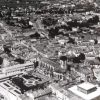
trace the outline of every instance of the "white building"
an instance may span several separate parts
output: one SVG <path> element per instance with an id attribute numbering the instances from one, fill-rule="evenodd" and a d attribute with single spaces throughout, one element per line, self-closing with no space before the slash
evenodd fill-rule
<path id="1" fill-rule="evenodd" d="M 14 88 L 9 86 L 9 87 L 6 86 L 2 83 L 0 83 L 0 93 L 4 98 L 4 100 L 23 100 L 20 98 L 20 94 L 17 93 L 14 89 Z M 1 98 L 0 100 L 2 100 Z"/>
<path id="2" fill-rule="evenodd" d="M 2 72 L 7 75 L 9 76 L 10 75 L 15 75 L 19 73 L 21 73 L 25 71 L 28 71 L 33 70 L 34 66 L 34 63 L 30 62 L 28 62 L 24 64 L 19 64 L 12 66 L 10 66 L 2 68 Z"/>
<path id="3" fill-rule="evenodd" d="M 77 86 L 76 85 L 70 88 L 69 87 L 69 91 L 71 91 L 73 95 L 77 96 L 75 97 L 78 98 L 76 97 L 81 98 L 77 100 L 100 100 L 100 87 L 98 87 L 90 83 L 86 82 L 83 83 Z"/>

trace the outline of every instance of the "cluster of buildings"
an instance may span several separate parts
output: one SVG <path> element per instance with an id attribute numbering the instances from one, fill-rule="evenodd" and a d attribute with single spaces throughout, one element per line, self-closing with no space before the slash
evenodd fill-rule
<path id="1" fill-rule="evenodd" d="M 54 0 L 46 1 L 48 0 L 43 1 L 39 0 L 35 1 L 31 0 L 24 0 L 26 1 L 20 0 L 13 0 L 11 3 L 11 0 L 5 0 L 5 2 L 1 0 L 2 2 L 2 7 L 0 7 L 0 66 L 0 100 L 99 100 L 100 98 L 100 39 L 99 41 L 100 34 L 99 30 L 100 26 L 100 18 L 99 11 L 100 13 L 100 8 L 97 3 L 93 0 Z M 18 5 L 16 6 L 13 5 Z"/>

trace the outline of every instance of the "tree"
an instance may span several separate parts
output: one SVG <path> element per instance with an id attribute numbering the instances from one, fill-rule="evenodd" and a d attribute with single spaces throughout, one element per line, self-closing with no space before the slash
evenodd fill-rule
<path id="1" fill-rule="evenodd" d="M 75 44 L 75 39 L 74 39 L 70 37 L 69 36 L 69 41 L 66 43 L 70 43 Z"/>
<path id="2" fill-rule="evenodd" d="M 96 59 L 100 61 L 100 57 L 96 57 Z"/>
<path id="3" fill-rule="evenodd" d="M 71 71 L 71 67 L 73 67 L 69 64 L 67 64 L 67 71 L 71 72 L 69 71 Z"/>
<path id="4" fill-rule="evenodd" d="M 13 60 L 21 64 L 24 64 L 25 60 L 20 58 L 16 58 L 18 59 Z"/>
<path id="5" fill-rule="evenodd" d="M 3 62 L 3 59 L 4 58 L 0 57 L 0 66 Z"/>
<path id="6" fill-rule="evenodd" d="M 94 44 L 98 44 L 98 40 L 96 39 L 94 39 Z"/>
<path id="7" fill-rule="evenodd" d="M 39 39 L 40 38 L 40 34 L 37 32 L 34 33 L 36 34 L 32 34 L 31 33 L 30 38 L 34 38 Z"/>
<path id="8" fill-rule="evenodd" d="M 36 69 L 38 67 L 39 63 L 37 60 L 35 63 L 34 61 L 34 68 Z"/>
<path id="9" fill-rule="evenodd" d="M 81 62 L 79 58 L 80 57 L 74 57 L 73 59 L 73 63 L 81 63 Z"/>
<path id="10" fill-rule="evenodd" d="M 66 56 L 62 56 L 61 55 L 60 60 L 65 61 L 67 60 L 67 57 Z"/>
<path id="11" fill-rule="evenodd" d="M 4 52 L 8 54 L 12 53 L 11 52 L 11 50 L 9 49 L 10 48 L 4 45 L 3 48 L 4 48 Z"/>
<path id="12" fill-rule="evenodd" d="M 98 17 L 97 15 L 93 17 L 93 23 L 97 24 L 99 21 L 99 15 Z"/>
<path id="13" fill-rule="evenodd" d="M 81 54 L 77 57 L 81 60 L 85 60 L 85 54 L 84 53 L 79 53 Z"/>
<path id="14" fill-rule="evenodd" d="M 49 37 L 51 38 L 55 38 L 56 35 L 54 27 L 53 29 L 52 27 L 49 31 Z"/>
<path id="15" fill-rule="evenodd" d="M 85 60 L 85 54 L 83 53 L 79 53 L 81 54 L 77 57 L 74 57 L 73 59 L 73 63 L 81 63 L 81 61 Z"/>

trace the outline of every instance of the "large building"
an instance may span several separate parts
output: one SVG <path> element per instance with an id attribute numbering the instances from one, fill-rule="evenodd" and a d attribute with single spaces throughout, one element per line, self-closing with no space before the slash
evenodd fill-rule
<path id="1" fill-rule="evenodd" d="M 25 74 L 17 76 L 10 77 L 10 78 L 5 80 L 1 82 L 0 83 L 0 100 L 38 100 L 38 98 L 44 97 L 50 95 L 52 93 L 51 89 L 50 89 L 47 87 L 45 86 L 48 84 L 48 80 L 46 78 L 46 80 L 40 77 L 39 76 L 38 74 L 34 73 L 36 75 L 31 75 Z"/>
<path id="2" fill-rule="evenodd" d="M 17 88 L 16 88 L 11 85 L 10 86 L 7 82 L 4 82 L 0 83 L 0 100 L 22 100 L 20 97 L 21 93 L 19 92 Z M 1 98 L 1 96 L 2 96 L 2 97 Z"/>
<path id="3" fill-rule="evenodd" d="M 34 66 L 34 63 L 30 62 L 28 62 L 24 64 L 19 64 L 12 66 L 2 68 L 2 72 L 7 75 L 13 74 L 14 75 L 19 74 L 17 73 L 22 73 L 24 71 L 28 71 L 33 70 Z"/>
<path id="4" fill-rule="evenodd" d="M 79 85 L 76 85 L 70 88 L 69 89 L 69 90 L 76 98 L 76 99 L 77 100 L 100 100 L 100 87 L 98 87 L 90 83 L 86 82 L 83 83 Z M 79 99 L 77 99 L 77 98 L 81 98 Z"/>

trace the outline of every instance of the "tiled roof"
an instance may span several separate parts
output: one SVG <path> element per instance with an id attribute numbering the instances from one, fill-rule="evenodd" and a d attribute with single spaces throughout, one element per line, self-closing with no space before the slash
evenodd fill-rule
<path id="1" fill-rule="evenodd" d="M 42 60 L 43 62 L 48 64 L 54 67 L 60 67 L 60 64 L 52 61 L 47 58 L 41 58 L 41 62 Z"/>
<path id="2" fill-rule="evenodd" d="M 83 74 L 87 75 L 92 73 L 91 70 L 87 69 L 89 68 L 83 68 L 83 67 L 77 70 L 77 71 Z"/>

